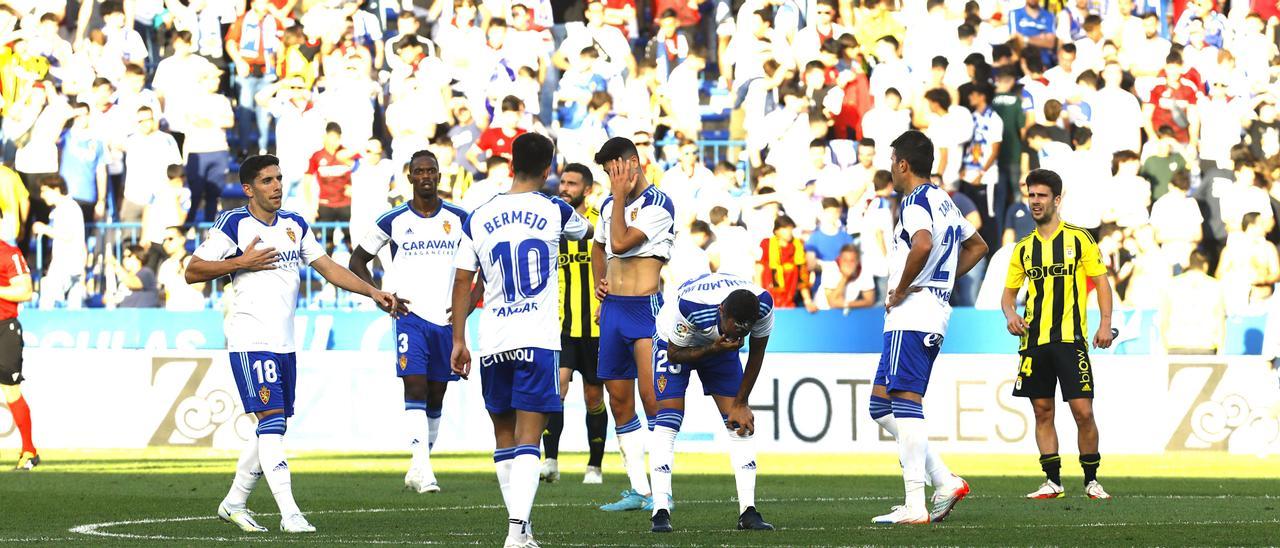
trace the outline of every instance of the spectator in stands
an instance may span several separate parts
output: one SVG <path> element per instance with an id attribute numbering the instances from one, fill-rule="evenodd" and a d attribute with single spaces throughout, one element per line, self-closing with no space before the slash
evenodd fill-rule
<path id="1" fill-rule="evenodd" d="M 352 174 L 353 168 L 360 155 L 357 151 L 350 150 L 342 145 L 342 129 L 337 123 L 331 122 L 326 125 L 323 147 L 312 154 L 303 182 L 304 188 L 309 189 L 317 196 L 316 222 L 345 222 L 351 219 L 352 187 Z"/>
<path id="2" fill-rule="evenodd" d="M 1201 241 L 1203 234 L 1202 227 L 1203 219 L 1200 207 L 1196 200 L 1188 195 L 1190 184 L 1190 173 L 1183 170 L 1174 173 L 1170 185 L 1170 191 L 1152 205 L 1149 221 L 1157 241 L 1166 255 L 1173 264 L 1185 267 L 1192 252 Z"/>
<path id="3" fill-rule="evenodd" d="M 40 309 L 59 307 L 78 309 L 83 305 L 85 295 L 84 276 L 88 253 L 86 240 L 85 219 L 80 205 L 68 195 L 66 182 L 59 174 L 48 174 L 39 179 L 40 199 L 51 207 L 50 223 L 37 222 L 31 227 L 34 234 L 52 240 L 52 257 L 40 282 Z"/>
<path id="4" fill-rule="evenodd" d="M 1165 60 L 1163 82 L 1152 89 L 1150 97 L 1144 106 L 1145 129 L 1148 135 L 1158 135 L 1156 131 L 1162 127 L 1169 127 L 1173 132 L 1173 137 L 1178 143 L 1194 147 L 1198 144 L 1200 122 L 1196 106 L 1200 93 L 1197 89 L 1188 85 L 1184 75 L 1183 59 L 1181 54 L 1175 51 L 1169 53 Z"/>
<path id="5" fill-rule="evenodd" d="M 1257 117 L 1249 122 L 1246 132 L 1246 142 L 1249 146 L 1251 154 L 1258 159 L 1268 159 L 1277 157 L 1280 153 L 1280 121 L 1277 117 L 1277 109 L 1275 96 L 1262 96 L 1256 109 Z"/>
<path id="6" fill-rule="evenodd" d="M 145 205 L 152 203 L 153 195 L 170 180 L 167 174 L 169 166 L 183 162 L 176 142 L 172 136 L 158 129 L 157 113 L 150 108 L 145 106 L 136 110 L 135 131 L 124 143 L 126 177 L 119 219 L 124 222 L 141 222 Z"/>
<path id="7" fill-rule="evenodd" d="M 807 63 L 818 58 L 820 48 L 826 41 L 838 38 L 843 35 L 850 32 L 849 28 L 838 22 L 839 3 L 835 0 L 817 0 L 814 14 L 809 20 L 809 24 L 797 33 L 792 45 L 796 66 L 803 66 Z"/>
<path id="8" fill-rule="evenodd" d="M 605 90 L 608 85 L 607 80 L 597 70 L 596 65 L 599 61 L 599 51 L 596 47 L 589 45 L 569 64 L 559 82 L 559 87 L 556 91 L 556 120 L 561 128 L 572 130 L 578 128 L 586 118 L 589 103 L 593 94 Z M 504 99 L 504 112 L 507 106 Z"/>
<path id="9" fill-rule="evenodd" d="M 862 119 L 862 134 L 865 139 L 870 139 L 877 143 L 888 143 L 910 127 L 910 113 L 902 108 L 902 96 L 898 89 L 891 87 L 884 91 L 883 100 L 877 100 L 875 107 L 865 113 Z M 884 146 L 877 146 L 874 165 L 877 169 L 889 166 L 890 147 Z"/>
<path id="10" fill-rule="evenodd" d="M 1004 229 L 1002 239 L 1002 245 L 1012 245 L 1028 235 L 1035 229 L 1035 223 L 1027 204 L 1028 190 L 1025 180 L 1019 182 L 1020 191 L 1016 196 L 1014 202 L 1007 208 L 1002 225 Z"/>
<path id="11" fill-rule="evenodd" d="M 1107 62 L 1101 72 L 1103 87 L 1090 100 L 1094 112 L 1091 122 L 1094 133 L 1095 147 L 1102 153 L 1113 153 L 1123 150 L 1140 150 L 1141 130 L 1143 123 L 1142 106 L 1134 94 L 1122 88 L 1124 77 L 1123 69 L 1117 62 Z"/>
<path id="12" fill-rule="evenodd" d="M 695 216 L 694 197 L 703 189 L 715 184 L 714 175 L 702 161 L 698 144 L 693 139 L 681 139 L 679 146 L 679 156 L 675 164 L 662 175 L 662 191 L 668 195 L 676 205 L 677 219 L 677 230 L 682 229 Z"/>
<path id="13" fill-rule="evenodd" d="M 1148 143 L 1150 154 L 1146 156 L 1140 174 L 1152 183 L 1152 199 L 1157 200 L 1168 191 L 1169 182 L 1175 172 L 1187 169 L 1189 164 L 1186 159 L 1178 150 L 1178 146 L 1173 129 L 1167 126 L 1162 126 L 1157 132 L 1158 137 L 1155 141 Z"/>
<path id="14" fill-rule="evenodd" d="M 973 119 L 969 112 L 962 107 L 952 104 L 951 94 L 945 88 L 934 88 L 925 92 L 924 98 L 928 108 L 928 125 L 926 133 L 935 146 L 935 164 L 933 173 L 940 175 L 943 182 L 948 183 L 959 180 L 963 149 L 973 134 Z"/>
<path id="15" fill-rule="evenodd" d="M 156 308 L 160 306 L 156 274 L 151 268 L 143 264 L 143 257 L 146 252 L 141 245 L 125 246 L 122 259 L 118 261 L 113 257 L 109 248 L 107 252 L 108 280 L 114 277 L 116 284 L 115 290 L 104 297 L 104 301 L 109 307 L 114 306 L 120 308 Z"/>
<path id="16" fill-rule="evenodd" d="M 1231 234 L 1222 253 L 1215 276 L 1222 282 L 1228 312 L 1232 314 L 1246 313 L 1262 303 L 1271 296 L 1273 285 L 1280 280 L 1280 260 L 1275 245 L 1265 240 L 1265 234 L 1271 228 L 1257 212 L 1250 212 L 1243 216 L 1241 222 L 1242 231 Z"/>
<path id="17" fill-rule="evenodd" d="M 80 103 L 72 107 L 72 125 L 64 137 L 59 172 L 68 189 L 70 195 L 81 208 L 84 222 L 88 223 L 104 217 L 106 201 L 107 177 L 107 153 L 106 148 L 91 127 L 89 109 L 87 105 Z"/>
<path id="18" fill-rule="evenodd" d="M 169 227 L 181 225 L 190 207 L 191 193 L 186 183 L 183 165 L 175 163 L 166 167 L 164 180 L 154 188 L 150 196 L 150 201 L 144 206 L 141 218 L 142 226 L 142 242 L 160 242 L 162 234 Z"/>
<path id="19" fill-rule="evenodd" d="M 706 68 L 706 49 L 699 46 L 692 48 L 684 61 L 677 65 L 665 82 L 658 90 L 661 97 L 665 99 L 673 125 L 672 129 L 680 136 L 689 139 L 699 139 L 701 127 L 701 110 L 699 96 L 701 85 L 700 73 Z"/>
<path id="20" fill-rule="evenodd" d="M 453 141 L 446 136 L 439 136 L 433 142 L 431 150 L 435 153 L 438 160 L 440 179 L 438 191 L 445 200 L 458 201 L 474 182 L 473 174 L 456 161 L 457 156 Z M 395 193 L 399 199 L 405 201 L 411 199 L 410 191 L 407 187 L 404 191 Z"/>
<path id="21" fill-rule="evenodd" d="M 1063 221 L 1093 231 L 1099 230 L 1105 207 L 1098 207 L 1113 198 L 1123 198 L 1116 195 L 1117 189 L 1109 187 L 1106 183 L 1111 179 L 1111 157 L 1094 150 L 1092 146 L 1092 132 L 1087 128 L 1077 128 L 1073 136 L 1074 149 L 1068 162 L 1070 168 L 1063 173 L 1063 202 L 1061 208 Z"/>
<path id="22" fill-rule="evenodd" d="M 738 276 L 747 279 L 755 278 L 755 265 L 759 255 L 750 251 L 756 249 L 746 229 L 736 223 L 736 217 L 731 217 L 728 210 L 720 205 L 711 209 L 709 213 L 710 226 L 713 236 L 711 245 L 707 249 L 712 271 Z"/>
<path id="23" fill-rule="evenodd" d="M 231 26 L 226 35 L 226 51 L 234 67 L 234 75 L 238 96 L 236 112 L 238 144 L 242 158 L 267 151 L 270 118 L 267 111 L 256 106 L 255 96 L 272 82 L 277 56 L 281 47 L 279 39 L 282 32 L 282 23 L 268 11 L 269 0 L 250 0 L 248 10 L 241 14 Z"/>
<path id="24" fill-rule="evenodd" d="M 1003 204 L 998 198 L 999 169 L 996 164 L 1002 153 L 1005 136 L 1005 121 L 991 106 L 990 102 L 994 97 L 994 88 L 986 82 L 980 82 L 971 88 L 968 97 L 970 109 L 973 113 L 974 132 L 965 149 L 960 177 L 965 183 L 962 187 L 962 192 L 971 198 L 978 206 L 986 226 L 998 231 L 997 223 L 993 222 L 996 204 Z M 992 236 L 989 241 L 997 240 Z"/>
<path id="25" fill-rule="evenodd" d="M 850 243 L 842 247 L 834 263 L 835 268 L 829 269 L 823 277 L 814 300 L 819 310 L 866 308 L 876 305 L 876 289 L 874 280 L 868 269 L 863 268 L 861 261 L 861 253 L 857 245 Z"/>
<path id="26" fill-rule="evenodd" d="M 1163 345 L 1169 354 L 1216 354 L 1224 345 L 1227 312 L 1221 284 L 1207 273 L 1208 262 L 1203 253 L 1193 252 L 1189 259 L 1189 265 L 1183 273 L 1173 278 L 1159 309 L 1157 320 Z"/>
<path id="27" fill-rule="evenodd" d="M 186 268 L 192 257 L 186 250 L 187 240 L 181 226 L 174 226 L 166 229 L 163 241 L 163 247 L 166 257 L 157 271 L 157 282 L 164 301 L 164 307 L 170 311 L 195 311 L 202 310 L 206 307 L 203 293 L 205 284 L 187 284 L 184 277 Z"/>
<path id="28" fill-rule="evenodd" d="M 645 52 L 645 57 L 654 61 L 658 78 L 665 82 L 669 74 L 689 55 L 690 47 L 688 36 L 678 32 L 680 22 L 674 9 L 666 9 L 658 16 L 658 29 L 647 46 Z"/>
<path id="29" fill-rule="evenodd" d="M 105 0 L 101 2 L 100 12 L 102 19 L 102 32 L 106 40 L 106 50 L 114 57 L 121 58 L 125 63 L 140 65 L 147 61 L 148 55 L 147 47 L 140 34 L 132 28 L 132 21 L 127 21 L 124 3 L 120 0 Z"/>
<path id="30" fill-rule="evenodd" d="M 473 164 L 479 166 L 483 165 L 480 159 L 481 152 L 486 158 L 501 157 L 510 161 L 511 155 L 511 146 L 515 138 L 527 132 L 518 126 L 523 115 L 523 104 L 517 97 L 508 96 L 502 100 L 500 114 L 495 116 L 491 125 L 480 134 L 476 142 L 467 151 L 467 159 Z"/>
<path id="31" fill-rule="evenodd" d="M 566 71 L 573 62 L 573 58 L 589 47 L 594 46 L 599 49 L 600 61 L 599 73 L 608 81 L 635 73 L 635 58 L 631 53 L 631 48 L 625 36 L 616 28 L 606 24 L 605 15 L 605 3 L 601 0 L 587 0 L 584 14 L 586 25 L 572 27 L 552 59 L 558 68 Z"/>
<path id="32" fill-rule="evenodd" d="M 183 30 L 174 34 L 170 42 L 172 53 L 160 61 L 155 70 L 152 86 L 163 106 L 162 115 L 164 126 L 175 137 L 180 147 L 186 129 L 183 125 L 186 119 L 186 110 L 191 103 L 191 93 L 189 89 L 192 82 L 198 82 L 202 75 L 215 71 L 216 67 L 206 58 L 196 54 L 192 32 Z"/>
<path id="33" fill-rule="evenodd" d="M 796 224 L 789 216 L 781 215 L 775 220 L 773 236 L 760 242 L 761 256 L 756 268 L 756 283 L 769 291 L 774 301 L 775 308 L 795 308 L 800 300 L 808 312 L 816 312 L 817 308 L 810 294 L 810 274 L 805 253 L 805 242 L 794 234 Z"/>
<path id="34" fill-rule="evenodd" d="M 230 152 L 225 131 L 235 124 L 232 106 L 227 97 L 218 93 L 221 72 L 215 69 L 203 72 L 191 92 L 192 96 L 183 113 L 184 119 L 181 125 L 185 129 L 184 150 L 186 161 L 186 177 L 191 193 L 191 205 L 184 224 L 191 225 L 199 221 L 212 222 L 218 210 L 218 200 L 229 170 Z"/>
<path id="35" fill-rule="evenodd" d="M 1111 167 L 1112 179 L 1108 185 L 1110 198 L 1107 202 L 1102 215 L 1102 222 L 1113 222 L 1122 227 L 1135 228 L 1148 223 L 1148 212 L 1151 205 L 1151 186 L 1148 181 L 1139 176 L 1140 165 L 1138 152 L 1130 151 L 1122 151 L 1113 153 Z"/>
<path id="36" fill-rule="evenodd" d="M 714 239 L 709 223 L 699 220 L 694 220 L 686 231 L 676 238 L 671 251 L 671 257 L 667 266 L 663 271 L 666 298 L 678 298 L 678 289 L 683 280 L 688 280 L 712 272 L 710 256 L 707 251 Z"/>
<path id="37" fill-rule="evenodd" d="M 351 174 L 350 201 L 350 225 L 347 230 L 349 247 L 353 249 L 361 242 L 368 229 L 373 226 L 379 216 L 387 211 L 391 204 L 390 199 L 394 181 L 400 168 L 391 160 L 384 157 L 381 142 L 376 139 L 369 139 Z"/>
<path id="38" fill-rule="evenodd" d="M 853 239 L 841 219 L 844 211 L 840 201 L 835 198 L 828 197 L 821 200 L 821 210 L 816 228 L 809 236 L 806 242 L 806 263 L 811 264 L 821 286 L 823 276 L 834 274 L 837 258 L 845 247 L 853 243 Z"/>
<path id="39" fill-rule="evenodd" d="M 497 195 L 509 190 L 513 181 L 510 160 L 506 157 L 498 155 L 487 158 L 486 164 L 487 177 L 472 184 L 462 196 L 461 204 L 464 209 L 470 211 L 478 207 Z"/>

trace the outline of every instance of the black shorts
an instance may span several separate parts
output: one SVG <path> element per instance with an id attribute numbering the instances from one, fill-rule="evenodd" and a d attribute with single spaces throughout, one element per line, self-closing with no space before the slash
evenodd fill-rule
<path id="1" fill-rule="evenodd" d="M 1053 343 L 1026 349 L 1020 352 L 1018 375 L 1013 392 L 1013 396 L 1037 399 L 1055 397 L 1056 385 L 1061 384 L 1063 401 L 1084 398 L 1093 399 L 1095 389 L 1090 360 L 1088 355 L 1086 343 L 1080 342 L 1071 343 Z"/>
<path id="2" fill-rule="evenodd" d="M 24 380 L 22 373 L 23 359 L 22 354 L 23 348 L 22 327 L 18 320 L 14 319 L 0 321 L 0 385 L 18 385 Z"/>
<path id="3" fill-rule="evenodd" d="M 562 335 L 562 348 L 559 365 L 563 369 L 570 369 L 580 373 L 584 383 L 597 386 L 603 384 L 597 374 L 597 368 L 599 352 L 599 338 L 593 337 L 572 337 Z"/>

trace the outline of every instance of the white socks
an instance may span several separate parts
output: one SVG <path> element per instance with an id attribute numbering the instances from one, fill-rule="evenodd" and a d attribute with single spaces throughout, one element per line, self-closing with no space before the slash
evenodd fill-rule
<path id="1" fill-rule="evenodd" d="M 282 516 L 287 516 L 300 513 L 291 491 L 291 476 L 286 457 L 283 441 L 283 434 L 262 433 L 258 437 L 258 451 L 260 464 Z"/>
<path id="2" fill-rule="evenodd" d="M 617 435 L 620 451 L 623 457 L 626 470 L 633 490 L 643 496 L 649 496 L 651 491 L 646 471 L 645 456 L 646 432 L 639 424 L 638 416 L 629 423 L 617 429 Z"/>
<path id="3" fill-rule="evenodd" d="M 753 435 L 739 436 L 736 431 L 730 430 L 728 434 L 730 459 L 734 472 L 739 504 L 739 515 L 754 504 L 756 478 L 756 448 Z"/>
<path id="4" fill-rule="evenodd" d="M 422 472 L 423 483 L 430 483 L 435 481 L 430 459 L 429 431 L 428 420 L 425 409 L 421 408 L 408 408 L 410 403 L 406 401 L 406 409 L 404 415 L 404 423 L 405 431 L 408 437 L 411 456 L 410 471 L 416 470 Z"/>
<path id="5" fill-rule="evenodd" d="M 672 494 L 672 476 L 674 464 L 674 446 L 678 431 L 663 424 L 658 424 L 652 433 L 649 454 L 651 473 L 653 504 L 653 513 L 664 509 L 670 511 L 670 506 Z"/>
<path id="6" fill-rule="evenodd" d="M 426 412 L 428 431 L 427 441 L 428 443 L 428 450 L 432 449 L 438 437 L 440 428 L 441 416 L 441 410 L 428 408 Z"/>
<path id="7" fill-rule="evenodd" d="M 511 508 L 511 501 L 510 488 L 512 473 L 513 457 L 515 448 L 495 449 L 494 458 L 496 471 L 500 489 L 504 502 L 505 507 Z"/>
<path id="8" fill-rule="evenodd" d="M 892 398 L 892 406 L 898 429 L 897 439 L 900 459 L 903 470 L 905 493 L 905 504 L 911 509 L 928 510 L 925 501 L 925 480 L 926 472 L 925 462 L 928 449 L 928 433 L 920 403 L 900 398 Z"/>
<path id="9" fill-rule="evenodd" d="M 247 441 L 238 459 L 235 477 L 230 490 L 224 500 L 225 504 L 234 509 L 241 508 L 245 506 L 250 495 L 259 479 L 263 475 L 258 452 L 259 439 L 255 436 Z"/>
<path id="10" fill-rule="evenodd" d="M 925 462 L 926 474 L 926 483 L 937 488 L 947 485 L 952 482 L 953 475 L 936 449 L 928 442 L 926 436 L 926 458 Z M 896 439 L 898 438 L 898 429 L 897 420 L 892 413 L 878 417 L 873 418 L 882 428 Z"/>
<path id="11" fill-rule="evenodd" d="M 508 502 L 509 526 L 509 536 L 516 535 L 528 534 L 531 510 L 539 483 L 539 472 L 541 456 L 539 445 L 520 445 L 515 448 L 510 471 L 510 496 Z"/>

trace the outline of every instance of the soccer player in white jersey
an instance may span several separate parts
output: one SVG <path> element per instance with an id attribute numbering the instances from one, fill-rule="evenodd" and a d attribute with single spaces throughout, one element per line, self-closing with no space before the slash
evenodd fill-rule
<path id="1" fill-rule="evenodd" d="M 660 312 L 653 344 L 654 386 L 659 407 L 650 453 L 654 506 L 651 519 L 653 532 L 671 532 L 671 499 L 675 441 L 683 419 L 685 396 L 691 373 L 697 371 L 704 393 L 714 400 L 728 431 L 730 460 L 735 476 L 739 509 L 737 528 L 741 530 L 774 530 L 755 509 L 756 449 L 754 439 L 754 416 L 747 402 L 760 372 L 773 325 L 773 300 L 768 292 L 747 280 L 728 274 L 708 273 L 688 280 L 679 287 L 677 301 L 664 304 Z M 750 342 L 745 372 L 739 352 L 749 336 Z"/>
<path id="2" fill-rule="evenodd" d="M 536 547 L 529 521 L 532 504 L 539 484 L 540 454 L 539 444 L 549 413 L 561 412 L 558 355 L 561 347 L 557 264 L 561 236 L 580 241 L 590 236 L 591 225 L 565 201 L 540 192 L 549 174 L 555 147 L 547 137 L 529 132 L 516 138 L 512 145 L 514 181 L 510 190 L 477 207 L 462 225 L 464 236 L 458 250 L 452 303 L 454 311 L 467 310 L 477 268 L 485 289 L 477 349 L 485 405 L 493 421 L 496 446 L 494 457 L 498 479 L 509 516 L 506 547 Z M 452 370 L 465 378 L 470 374 L 472 359 L 465 341 L 466 313 L 452 315 L 453 333 Z"/>
<path id="3" fill-rule="evenodd" d="M 373 298 L 379 307 L 396 315 L 406 313 L 405 304 L 393 295 L 374 288 L 325 255 L 306 222 L 299 214 L 280 209 L 283 188 L 278 158 L 262 154 L 244 160 L 239 175 L 249 205 L 220 213 L 204 242 L 195 251 L 185 274 L 187 283 L 200 283 L 230 275 L 234 282 L 232 286 L 232 311 L 223 323 L 232 371 L 245 412 L 256 414 L 258 421 L 255 438 L 248 441 L 240 456 L 231 489 L 218 508 L 218 516 L 247 532 L 267 531 L 253 520 L 245 505 L 257 481 L 264 475 L 281 513 L 281 530 L 290 533 L 314 532 L 293 498 L 290 474 L 283 441 L 288 419 L 294 412 L 296 373 L 294 322 L 301 270 L 308 265 L 335 286 Z"/>
<path id="4" fill-rule="evenodd" d="M 409 313 L 395 321 L 396 373 L 403 380 L 405 408 L 404 427 L 412 457 L 404 484 L 419 493 L 438 492 L 440 488 L 430 463 L 430 452 L 438 435 L 444 397 L 449 383 L 459 378 L 451 372 L 452 327 L 449 320 L 455 256 L 466 214 L 460 207 L 440 199 L 437 194 L 440 175 L 438 160 L 432 152 L 421 149 L 410 158 L 408 177 L 413 192 L 411 200 L 382 215 L 350 257 L 350 270 L 372 285 L 374 279 L 367 265 L 385 246 L 390 245 L 391 263 L 388 268 L 388 288 L 410 302 Z"/>
<path id="5" fill-rule="evenodd" d="M 652 338 L 656 330 L 656 317 L 663 303 L 660 290 L 661 268 L 669 260 L 674 236 L 675 209 L 671 199 L 645 179 L 636 146 L 627 138 L 613 137 L 603 144 L 593 159 L 609 174 L 611 195 L 602 202 L 592 250 L 592 270 L 596 280 L 596 293 L 603 301 L 599 310 L 600 339 L 599 344 L 598 377 L 605 382 L 620 449 L 632 488 L 622 491 L 620 500 L 600 507 L 607 511 L 641 510 L 652 507 L 651 491 L 645 467 L 645 434 L 635 410 L 635 395 L 637 383 L 650 431 L 654 428 L 657 409 L 653 391 Z"/>
<path id="6" fill-rule="evenodd" d="M 872 521 L 882 524 L 925 523 L 944 520 L 958 502 L 970 492 L 967 482 L 951 473 L 934 448 L 930 448 L 922 404 L 933 365 L 941 347 L 951 311 L 949 300 L 956 280 L 966 274 L 987 252 L 987 245 L 960 213 L 946 192 L 931 184 L 929 177 L 933 163 L 933 144 L 924 134 L 914 130 L 905 132 L 891 143 L 891 171 L 894 187 L 902 199 L 890 257 L 890 290 L 885 302 L 884 347 L 875 377 L 869 408 L 873 419 L 897 439 L 907 501 Z M 924 492 L 926 481 L 935 487 L 931 507 L 926 507 Z"/>

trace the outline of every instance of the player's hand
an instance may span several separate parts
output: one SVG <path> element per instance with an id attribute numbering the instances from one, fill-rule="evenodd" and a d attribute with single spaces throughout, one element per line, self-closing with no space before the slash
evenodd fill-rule
<path id="1" fill-rule="evenodd" d="M 382 311 L 389 313 L 394 318 L 399 318 L 405 316 L 408 312 L 407 305 L 410 301 L 400 298 L 393 293 L 391 293 L 375 290 L 371 295 L 371 297 Z"/>
<path id="2" fill-rule="evenodd" d="M 603 301 L 606 296 L 607 296 L 609 291 L 607 279 L 601 279 L 598 283 L 595 288 L 595 296 L 597 300 Z"/>
<path id="3" fill-rule="evenodd" d="M 464 342 L 455 340 L 453 346 L 451 357 L 451 369 L 453 373 L 458 375 L 464 379 L 468 378 L 471 367 L 471 356 Z"/>
<path id="4" fill-rule="evenodd" d="M 612 195 L 625 195 L 630 192 L 634 184 L 636 176 L 636 170 L 631 168 L 621 159 L 617 159 L 606 163 L 605 168 L 610 180 L 610 187 Z"/>
<path id="5" fill-rule="evenodd" d="M 900 292 L 895 288 L 890 290 L 885 302 L 885 307 L 886 313 L 903 302 L 908 295 L 921 291 L 922 288 L 911 286 L 905 292 Z"/>
<path id="6" fill-rule="evenodd" d="M 721 335 L 718 339 L 711 344 L 711 349 L 712 353 L 717 354 L 731 351 L 736 352 L 741 349 L 744 344 L 744 339 L 730 338 Z"/>
<path id="7" fill-rule="evenodd" d="M 746 436 L 754 434 L 754 416 L 749 406 L 734 404 L 729 411 L 728 416 L 725 420 L 726 427 L 735 431 L 740 436 Z"/>
<path id="8" fill-rule="evenodd" d="M 811 300 L 804 303 L 805 308 L 810 314 L 815 313 L 819 311 L 819 309 L 815 302 Z"/>
<path id="9" fill-rule="evenodd" d="M 274 269 L 279 253 L 272 247 L 257 247 L 260 242 L 260 237 L 255 236 L 246 249 L 240 260 L 240 270 L 257 271 Z"/>
<path id="10" fill-rule="evenodd" d="M 1024 318 L 1015 314 L 1006 314 L 1007 325 L 1007 329 L 1010 334 L 1016 336 L 1025 336 L 1028 327 Z"/>
<path id="11" fill-rule="evenodd" d="M 1100 325 L 1094 338 L 1093 344 L 1095 349 L 1106 349 L 1111 346 L 1117 331 L 1112 329 L 1109 321 L 1104 320 Z"/>

